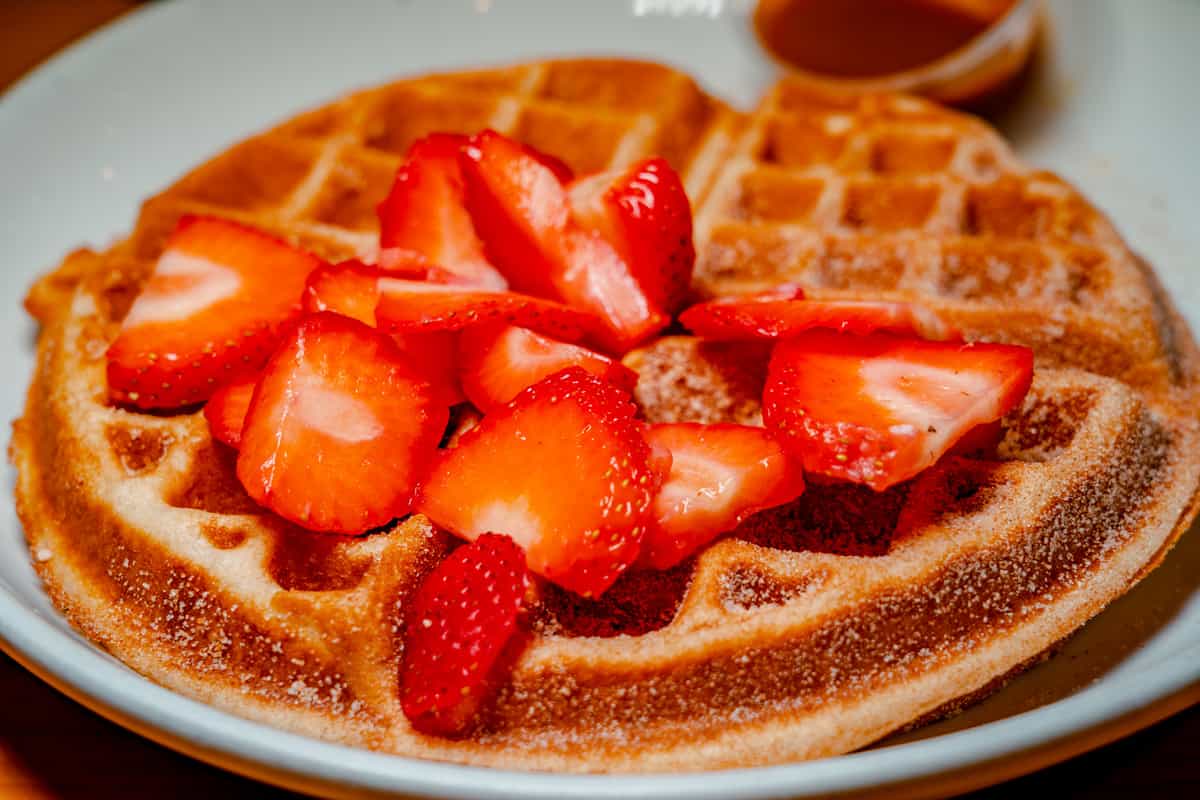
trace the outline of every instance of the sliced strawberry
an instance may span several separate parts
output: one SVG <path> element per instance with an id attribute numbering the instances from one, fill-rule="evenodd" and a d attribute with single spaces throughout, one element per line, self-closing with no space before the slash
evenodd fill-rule
<path id="1" fill-rule="evenodd" d="M 142 408 L 173 408 L 207 400 L 220 384 L 262 367 L 276 343 L 278 326 L 297 310 L 306 276 L 321 263 L 319 259 L 257 230 L 226 220 L 208 217 L 186 216 L 179 221 L 141 294 L 135 300 L 106 356 L 110 399 Z"/>
<path id="2" fill-rule="evenodd" d="M 597 233 L 572 226 L 563 234 L 561 248 L 564 270 L 557 274 L 558 297 L 565 303 L 593 314 L 603 323 L 597 341 L 611 351 L 622 354 L 657 333 L 671 321 L 669 316 L 651 305 L 629 270 L 628 266 L 613 247 Z"/>
<path id="3" fill-rule="evenodd" d="M 215 391 L 204 407 L 204 415 L 214 439 L 236 449 L 240 446 L 242 431 L 246 414 L 259 377 L 257 374 L 248 374 L 223 385 Z"/>
<path id="4" fill-rule="evenodd" d="M 375 310 L 380 298 L 378 280 L 388 274 L 377 268 L 369 266 L 356 259 L 316 268 L 308 277 L 302 299 L 303 308 L 309 312 L 331 311 L 357 320 L 371 326 L 375 326 Z"/>
<path id="5" fill-rule="evenodd" d="M 789 502 L 802 494 L 805 485 L 800 467 L 789 459 L 778 442 L 762 428 L 730 424 L 703 425 L 694 423 L 654 424 L 647 434 L 648 442 L 671 451 L 672 461 L 669 476 L 656 497 L 653 508 L 654 522 L 649 526 L 642 548 L 641 561 L 659 569 L 666 569 L 678 563 L 756 511 Z"/>
<path id="6" fill-rule="evenodd" d="M 433 386 L 440 394 L 445 405 L 455 405 L 466 400 L 459 377 L 458 356 L 458 333 L 451 331 L 435 331 L 431 332 L 399 333 L 390 335 L 411 368 Z"/>
<path id="7" fill-rule="evenodd" d="M 285 518 L 316 531 L 358 534 L 409 512 L 414 489 L 432 457 L 448 421 L 448 410 L 438 393 L 412 370 L 392 339 L 355 320 L 327 312 L 302 317 L 286 334 L 265 368 L 246 415 L 237 467 L 238 477 L 252 498 Z"/>
<path id="8" fill-rule="evenodd" d="M 628 394 L 581 368 L 572 366 L 524 390 L 506 407 L 485 416 L 479 425 L 462 436 L 456 448 L 443 452 L 422 489 L 418 507 L 434 523 L 470 541 L 488 531 L 510 534 L 525 550 L 529 569 L 585 597 L 599 596 L 636 560 L 650 505 L 660 479 Z"/>
<path id="9" fill-rule="evenodd" d="M 877 333 L 859 337 L 825 332 L 812 332 L 778 343 L 771 358 L 763 400 L 763 420 L 789 451 L 802 460 L 807 471 L 866 484 L 879 491 L 909 478 L 929 466 L 975 426 L 995 421 L 1021 401 L 1031 383 L 1033 356 L 1030 349 L 1013 345 L 936 342 Z"/>
<path id="10" fill-rule="evenodd" d="M 597 315 L 605 325 L 602 338 L 606 346 L 622 352 L 665 326 L 670 319 L 650 303 L 623 257 L 599 232 L 586 230 L 571 219 L 567 193 L 556 173 L 521 145 L 490 130 L 476 135 L 462 151 L 466 204 L 489 257 L 516 290 L 555 299 Z"/>
<path id="11" fill-rule="evenodd" d="M 467 276 L 450 271 L 430 261 L 418 252 L 402 248 L 385 248 L 378 252 L 375 266 L 390 277 L 477 288 L 481 288 L 478 282 Z"/>
<path id="12" fill-rule="evenodd" d="M 960 338 L 958 331 L 940 319 L 936 313 L 919 305 L 899 302 L 836 300 L 825 301 L 807 300 L 797 289 L 793 299 L 776 290 L 771 292 L 743 297 L 722 298 L 692 306 L 680 315 L 680 322 L 698 336 L 715 340 L 747 340 L 788 338 L 815 328 L 861 335 L 877 331 L 914 335 L 929 339 L 944 340 Z"/>
<path id="13" fill-rule="evenodd" d="M 536 149 L 530 145 L 520 142 L 516 143 L 524 154 L 536 160 L 543 166 L 551 171 L 560 184 L 565 185 L 574 180 L 575 176 L 572 170 L 565 162 L 554 156 Z M 488 133 L 490 131 L 483 131 L 480 135 Z"/>
<path id="14" fill-rule="evenodd" d="M 503 678 L 514 656 L 514 646 L 521 643 L 519 620 L 529 579 L 523 552 L 509 537 L 485 532 L 472 543 L 458 548 L 426 577 L 412 599 L 405 626 L 403 667 L 401 673 L 401 707 L 416 731 L 432 735 L 451 736 L 466 734 L 475 724 L 480 708 L 492 697 L 496 684 Z"/>
<path id="15" fill-rule="evenodd" d="M 391 276 L 413 280 L 428 280 L 430 270 L 434 268 L 431 262 L 423 255 L 417 251 L 401 247 L 381 248 L 377 253 L 375 267 Z"/>
<path id="16" fill-rule="evenodd" d="M 948 450 L 948 454 L 971 458 L 984 459 L 997 459 L 997 450 L 1004 437 L 1004 431 L 1001 421 L 998 419 L 992 422 L 978 425 L 968 431 Z"/>
<path id="17" fill-rule="evenodd" d="M 402 248 L 419 254 L 430 262 L 459 275 L 480 287 L 492 289 L 507 289 L 505 278 L 485 259 L 482 246 L 463 204 L 463 185 L 458 153 L 468 137 L 455 134 L 435 133 L 417 141 L 410 147 L 405 160 L 398 169 L 389 195 L 378 207 L 381 229 L 380 244 L 382 248 Z"/>
<path id="18" fill-rule="evenodd" d="M 472 137 L 460 153 L 466 206 L 489 259 L 504 275 L 515 290 L 546 297 L 556 296 L 553 277 L 556 272 L 557 239 L 569 221 L 569 211 L 562 183 L 552 170 L 530 155 L 524 146 L 491 130 L 485 130 Z"/>
<path id="19" fill-rule="evenodd" d="M 561 304 L 510 292 L 477 290 L 425 282 L 385 278 L 378 282 L 381 295 L 376 311 L 376 319 L 381 329 L 396 333 L 414 333 L 438 331 L 455 331 L 485 323 L 499 322 L 527 327 L 568 341 L 578 341 L 596 329 L 598 323 L 594 317 Z"/>
<path id="20" fill-rule="evenodd" d="M 475 406 L 486 413 L 507 405 L 520 391 L 554 373 L 571 366 L 578 366 L 632 393 L 638 374 L 613 359 L 582 347 L 547 338 L 525 328 L 493 325 L 482 326 L 464 331 L 459 343 L 459 370 L 464 392 Z"/>
<path id="21" fill-rule="evenodd" d="M 376 321 L 375 311 L 381 296 L 379 280 L 391 274 L 354 260 L 320 267 L 309 276 L 303 299 L 304 309 L 311 312 L 332 311 L 374 326 Z M 436 388 L 444 392 L 446 404 L 453 405 L 465 399 L 459 382 L 457 364 L 457 337 L 452 331 L 397 333 L 393 337 L 411 367 Z"/>
<path id="22" fill-rule="evenodd" d="M 599 231 L 621 254 L 651 305 L 669 313 L 678 310 L 689 293 L 695 257 L 690 203 L 679 176 L 662 157 L 642 160 L 625 171 L 589 176 L 576 181 L 568 187 L 572 215 L 583 227 Z"/>

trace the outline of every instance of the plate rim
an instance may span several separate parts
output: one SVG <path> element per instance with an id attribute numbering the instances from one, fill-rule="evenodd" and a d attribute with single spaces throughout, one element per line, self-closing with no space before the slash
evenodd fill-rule
<path id="1" fill-rule="evenodd" d="M 0 582 L 0 650 L 62 694 L 138 735 L 198 760 L 270 784 L 331 797 L 411 795 L 445 798 L 606 798 L 740 798 L 842 796 L 932 797 L 976 789 L 1041 769 L 1135 732 L 1200 701 L 1200 641 L 1178 649 L 1155 662 L 1155 681 L 1128 674 L 1032 710 L 978 726 L 919 741 L 813 761 L 720 771 L 637 775 L 587 775 L 528 772 L 453 764 L 374 752 L 300 735 L 235 715 L 152 682 L 78 635 L 50 622 Z M 107 46 L 149 20 L 194 4 L 175 2 L 143 6 L 113 19 L 71 44 L 0 92 L 0 124 L 24 98 L 43 91 L 88 51 Z M 12 511 L 11 493 L 4 503 Z"/>
<path id="2" fill-rule="evenodd" d="M 327 797 L 407 795 L 488 800 L 523 798 L 623 799 L 632 796 L 667 799 L 744 798 L 842 796 L 932 797 L 979 788 L 1051 765 L 1134 732 L 1200 701 L 1200 644 L 1183 648 L 1159 663 L 1160 680 L 1151 683 L 1129 674 L 1038 708 L 983 725 L 919 741 L 807 762 L 707 772 L 593 775 L 530 772 L 461 765 L 374 752 L 296 734 L 235 715 L 154 683 L 78 636 L 71 635 L 34 612 L 0 584 L 0 649 L 52 687 L 92 710 L 146 738 L 207 763 L 272 784 L 309 792 L 317 788 Z"/>

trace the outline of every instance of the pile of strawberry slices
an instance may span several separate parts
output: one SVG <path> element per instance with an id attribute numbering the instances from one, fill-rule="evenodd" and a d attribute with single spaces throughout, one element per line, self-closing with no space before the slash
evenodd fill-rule
<path id="1" fill-rule="evenodd" d="M 600 596 L 628 569 L 669 569 L 758 511 L 790 502 L 803 493 L 806 479 L 861 482 L 879 491 L 912 477 L 955 448 L 995 445 L 1000 418 L 1021 401 L 1031 382 L 1032 353 L 1017 346 L 962 342 L 956 330 L 922 307 L 900 303 L 808 300 L 799 287 L 696 304 L 686 310 L 694 258 L 690 205 L 677 173 L 661 158 L 646 159 L 627 170 L 575 178 L 562 162 L 489 130 L 470 137 L 436 133 L 413 144 L 380 211 L 380 248 L 372 259 L 331 264 L 264 233 L 225 219 L 187 216 L 180 221 L 106 355 L 109 392 L 113 402 L 138 409 L 187 409 L 202 403 L 213 438 L 237 450 L 236 475 L 254 501 L 300 526 L 330 535 L 360 535 L 416 512 L 467 542 L 431 572 L 408 605 L 401 703 L 414 728 L 429 734 L 462 735 L 519 651 L 527 588 L 534 574 L 587 598 Z M 639 377 L 618 359 L 662 331 L 674 319 L 704 339 L 769 341 L 773 349 L 763 393 L 763 426 L 644 423 L 630 395 Z M 444 447 L 452 407 L 470 403 L 482 416 L 477 425 Z"/>

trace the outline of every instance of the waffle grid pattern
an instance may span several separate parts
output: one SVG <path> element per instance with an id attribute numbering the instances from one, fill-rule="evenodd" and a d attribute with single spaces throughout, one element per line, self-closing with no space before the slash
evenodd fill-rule
<path id="1" fill-rule="evenodd" d="M 821 96 L 783 81 L 749 114 L 736 114 L 667 67 L 627 62 L 569 61 L 425 78 L 359 92 L 234 147 L 147 202 L 132 236 L 106 253 L 78 252 L 32 290 L 28 304 L 45 325 L 28 411 L 14 430 L 20 512 L 50 593 L 78 626 L 136 668 L 161 682 L 234 711 L 317 736 L 409 755 L 509 767 L 624 771 L 774 763 L 853 750 L 996 681 L 1059 641 L 1145 573 L 1189 518 L 1197 477 L 1192 344 L 1107 221 L 1060 180 L 1025 170 L 986 125 L 910 98 Z M 619 166 L 662 152 L 680 169 L 697 211 L 700 293 L 735 292 L 795 279 L 821 296 L 906 296 L 930 303 L 973 334 L 1038 346 L 1038 373 L 1026 406 L 1008 418 L 1000 463 L 953 458 L 885 495 L 815 483 L 798 503 L 761 515 L 675 571 L 629 575 L 599 601 L 583 601 L 543 583 L 534 589 L 533 640 L 480 732 L 462 742 L 420 738 L 406 726 L 395 692 L 405 598 L 453 543 L 418 516 L 377 535 L 351 540 L 313 535 L 260 512 L 235 482 L 229 453 L 211 442 L 201 415 L 155 416 L 109 407 L 104 396 L 104 351 L 179 214 L 194 212 L 230 217 L 275 232 L 330 258 L 370 254 L 378 240 L 374 213 L 408 144 L 430 130 L 470 131 L 490 126 L 556 154 L 580 171 Z M 629 356 L 642 373 L 637 396 L 648 419 L 757 420 L 755 378 L 763 353 L 718 352 L 693 340 L 668 338 Z"/>
<path id="2" fill-rule="evenodd" d="M 187 212 L 214 213 L 250 221 L 289 237 L 329 259 L 373 255 L 379 241 L 375 208 L 390 188 L 396 169 L 411 143 L 430 131 L 471 133 L 489 127 L 559 156 L 578 173 L 620 168 L 651 154 L 664 154 L 685 173 L 687 187 L 692 196 L 702 196 L 735 117 L 728 109 L 702 93 L 688 77 L 655 65 L 584 61 L 540 64 L 503 70 L 430 77 L 363 91 L 286 123 L 266 135 L 241 143 L 187 176 L 166 193 L 147 203 L 138 226 L 137 256 L 153 260 L 178 216 Z"/>
<path id="3" fill-rule="evenodd" d="M 1002 138 L 982 122 L 912 97 L 882 94 L 855 96 L 829 93 L 783 80 L 750 115 L 718 183 L 698 208 L 698 286 L 705 295 L 743 293 L 787 281 L 802 283 L 815 296 L 851 296 L 868 290 L 880 297 L 922 300 L 961 325 L 971 337 L 1023 341 L 1036 345 L 1044 363 L 1078 366 L 1143 385 L 1164 379 L 1144 374 L 1145 361 L 1155 358 L 1163 333 L 1139 265 L 1108 221 L 1065 182 L 1048 173 L 1031 171 L 1018 162 Z"/>

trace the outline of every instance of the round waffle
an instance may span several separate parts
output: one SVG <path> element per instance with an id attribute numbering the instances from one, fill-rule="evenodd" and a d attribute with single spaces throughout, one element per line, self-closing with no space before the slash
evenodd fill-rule
<path id="1" fill-rule="evenodd" d="M 1147 267 L 1134 257 L 1104 217 L 1059 178 L 1026 169 L 984 123 L 907 96 L 827 94 L 783 80 L 750 114 L 732 111 L 681 74 L 657 65 L 618 61 L 560 61 L 408 80 L 351 95 L 237 145 L 146 202 L 132 235 L 103 253 L 78 251 L 33 287 L 26 304 L 43 323 L 36 374 L 13 438 L 18 507 L 38 570 L 55 602 L 83 632 L 140 672 L 170 687 L 241 715 L 311 735 L 399 754 L 503 767 L 581 771 L 696 769 L 775 763 L 847 752 L 988 691 L 1068 635 L 1153 568 L 1194 516 L 1200 474 L 1196 345 Z M 536 587 L 530 644 L 476 733 L 460 741 L 416 735 L 400 710 L 397 687 L 406 599 L 453 543 L 418 515 L 365 538 L 342 538 L 305 532 L 255 506 L 234 478 L 232 453 L 213 443 L 201 414 L 152 415 L 110 406 L 106 399 L 104 352 L 179 216 L 192 211 L 245 221 L 333 259 L 373 253 L 378 238 L 375 211 L 408 144 L 434 130 L 470 132 L 489 126 L 558 156 L 580 172 L 620 166 L 661 153 L 681 172 L 697 214 L 697 295 L 733 294 L 795 280 L 813 297 L 920 300 L 975 338 L 1029 344 L 1038 356 L 1033 388 L 1023 406 L 1007 418 L 998 461 L 950 458 L 887 492 L 816 482 L 793 504 L 758 514 L 695 558 L 665 573 L 630 573 L 599 600 L 584 600 L 544 583 Z M 649 420 L 757 421 L 763 353 L 754 347 L 668 337 L 626 357 L 641 373 L 636 397 Z"/>

